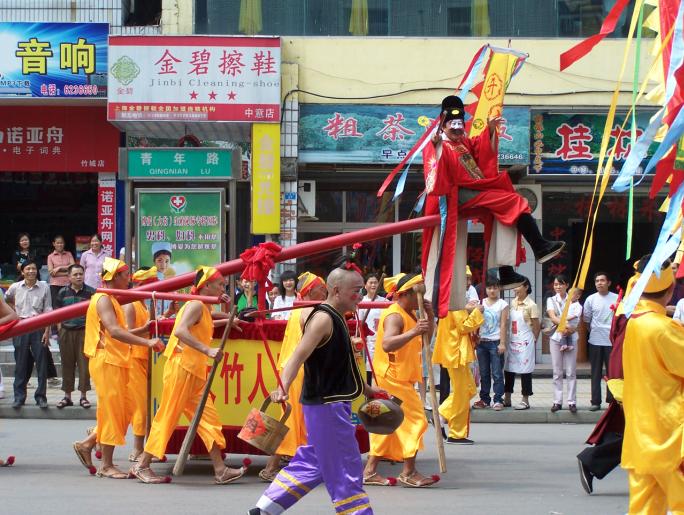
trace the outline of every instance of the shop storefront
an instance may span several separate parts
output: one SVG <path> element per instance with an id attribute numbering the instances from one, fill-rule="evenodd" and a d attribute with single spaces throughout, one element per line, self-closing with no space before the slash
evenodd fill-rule
<path id="1" fill-rule="evenodd" d="M 0 227 L 0 261 L 3 282 L 15 280 L 16 270 L 10 264 L 20 231 L 31 234 L 31 246 L 42 265 L 52 249 L 52 238 L 59 233 L 64 236 L 67 250 L 77 254 L 92 233 L 101 232 L 97 216 L 103 212 L 100 194 L 104 186 L 111 186 L 111 196 L 105 195 L 105 212 L 109 213 L 107 225 L 107 250 L 116 248 L 116 192 L 115 175 L 118 169 L 119 131 L 107 122 L 105 105 L 107 61 L 107 24 L 13 23 L 0 23 L 0 34 L 4 41 L 0 69 L 0 204 L 3 215 Z"/>

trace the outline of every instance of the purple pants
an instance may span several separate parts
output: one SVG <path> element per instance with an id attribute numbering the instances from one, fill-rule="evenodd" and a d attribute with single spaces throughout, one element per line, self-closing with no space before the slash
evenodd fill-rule
<path id="1" fill-rule="evenodd" d="M 350 403 L 341 402 L 321 405 L 304 405 L 303 409 L 307 432 L 308 445 L 300 446 L 288 466 L 281 470 L 257 503 L 257 507 L 269 515 L 277 515 L 288 509 L 309 492 L 320 484 L 324 483 L 333 502 L 336 514 L 353 515 L 373 515 L 367 494 L 363 491 L 363 466 L 355 434 L 355 426 L 350 422 L 351 410 Z"/>

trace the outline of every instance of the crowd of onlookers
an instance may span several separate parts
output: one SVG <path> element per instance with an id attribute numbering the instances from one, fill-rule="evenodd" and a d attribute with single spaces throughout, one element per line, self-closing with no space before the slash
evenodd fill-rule
<path id="1" fill-rule="evenodd" d="M 529 409 L 537 341 L 542 333 L 547 335 L 553 370 L 554 397 L 551 412 L 562 410 L 564 394 L 568 409 L 573 412 L 577 411 L 576 384 L 576 367 L 580 326 L 586 327 L 588 356 L 591 367 L 591 410 L 598 410 L 604 400 L 610 403 L 610 391 L 602 398 L 601 382 L 608 365 L 611 351 L 609 332 L 618 295 L 611 291 L 611 278 L 605 271 L 594 274 L 595 291 L 581 303 L 582 290 L 570 289 L 568 279 L 560 274 L 553 279 L 553 294 L 547 298 L 544 312 L 534 301 L 529 280 L 513 290 L 510 301 L 502 300 L 502 292 L 496 277 L 487 275 L 477 288 L 467 267 L 466 310 L 480 309 L 485 322 L 471 338 L 477 357 L 473 370 L 480 386 L 479 399 L 472 404 L 474 409 L 492 408 L 498 412 L 508 406 L 520 410 Z M 48 311 L 88 300 L 101 285 L 102 265 L 105 257 L 100 236 L 92 235 L 89 247 L 76 259 L 65 247 L 65 240 L 60 234 L 53 238 L 53 252 L 43 258 L 32 250 L 29 234 L 19 234 L 12 261 L 19 279 L 8 288 L 4 298 L 21 318 L 30 318 Z M 59 381 L 49 346 L 51 337 L 56 337 L 59 345 L 62 368 L 61 387 L 65 395 L 56 407 L 70 406 L 78 375 L 79 404 L 86 409 L 91 406 L 86 394 L 90 389 L 87 360 L 83 355 L 85 316 L 13 338 L 15 361 L 14 406 L 18 408 L 26 401 L 27 386 L 35 366 L 38 380 L 34 401 L 41 407 L 47 408 L 46 385 L 59 386 Z M 287 320 L 297 297 L 297 274 L 292 271 L 283 271 L 276 285 L 266 292 L 271 319 Z M 235 305 L 242 315 L 257 308 L 257 290 L 255 282 L 240 280 L 234 294 Z M 381 308 L 359 309 L 358 317 L 368 328 L 367 344 L 372 357 Z M 365 301 L 384 301 L 380 274 L 371 273 L 365 277 Z M 668 308 L 669 315 L 684 323 L 684 286 L 680 281 Z M 170 249 L 160 247 L 153 257 L 164 275 L 170 258 Z M 426 400 L 427 363 L 424 356 L 423 383 L 418 386 L 427 409 L 431 409 Z M 514 405 L 512 399 L 516 377 L 521 379 L 521 399 Z M 177 308 L 174 303 L 165 302 L 160 315 L 173 315 Z M 442 399 L 448 391 L 448 377 L 442 373 Z M 44 265 L 47 271 L 47 281 L 41 281 L 39 274 Z M 559 330 L 562 314 L 567 311 L 563 329 Z M 4 396 L 4 387 L 0 373 L 0 398 Z"/>

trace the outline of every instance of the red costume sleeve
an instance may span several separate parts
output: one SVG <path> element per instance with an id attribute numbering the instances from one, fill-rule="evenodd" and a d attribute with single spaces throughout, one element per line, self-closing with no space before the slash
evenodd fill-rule
<path id="1" fill-rule="evenodd" d="M 423 148 L 423 159 L 424 175 L 426 187 L 426 192 L 430 195 L 440 196 L 449 193 L 453 187 L 450 171 L 455 164 L 451 162 L 452 153 L 448 151 L 444 143 L 441 144 L 442 150 L 440 159 L 437 159 L 437 153 L 434 145 L 431 141 Z"/>

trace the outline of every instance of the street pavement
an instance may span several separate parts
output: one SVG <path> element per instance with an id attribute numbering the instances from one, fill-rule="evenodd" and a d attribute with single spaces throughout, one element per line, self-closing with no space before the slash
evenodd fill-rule
<path id="1" fill-rule="evenodd" d="M 580 451 L 591 427 L 585 424 L 473 424 L 471 436 L 477 443 L 472 446 L 446 446 L 448 472 L 435 487 L 427 489 L 410 489 L 399 487 L 369 487 L 368 491 L 375 513 L 392 515 L 453 514 L 526 514 L 621 514 L 627 511 L 627 481 L 625 472 L 618 468 L 601 481 L 595 481 L 595 495 L 587 496 L 579 484 L 575 455 Z M 88 475 L 73 453 L 70 443 L 83 436 L 88 421 L 11 419 L 0 421 L 0 455 L 14 454 L 18 458 L 14 467 L 0 469 L 3 513 L 97 514 L 101 513 L 150 514 L 244 514 L 256 501 L 266 486 L 256 475 L 266 460 L 262 457 L 256 457 L 247 477 L 235 484 L 223 486 L 212 485 L 210 467 L 207 461 L 189 462 L 185 475 L 166 485 L 143 485 L 134 480 L 110 480 Z M 325 489 L 319 486 L 288 513 L 313 515 L 334 513 Z M 438 472 L 433 433 L 428 433 L 425 440 L 426 448 L 418 457 L 418 467 L 425 475 Z M 397 476 L 401 465 L 381 464 L 380 473 Z M 117 448 L 118 463 L 122 465 L 131 448 Z M 170 473 L 174 456 L 171 461 L 154 467 L 160 473 Z M 238 465 L 243 456 L 234 456 L 228 459 Z"/>

